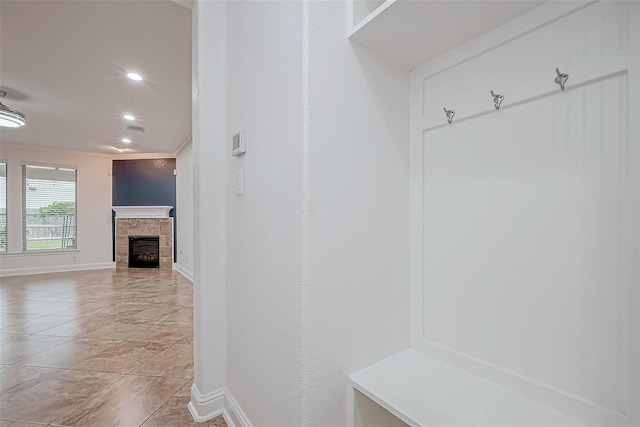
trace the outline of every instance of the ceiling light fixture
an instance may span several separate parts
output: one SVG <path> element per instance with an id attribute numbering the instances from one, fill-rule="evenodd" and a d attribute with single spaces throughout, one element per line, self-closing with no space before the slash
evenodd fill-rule
<path id="1" fill-rule="evenodd" d="M 142 79 L 142 77 L 138 74 L 134 72 L 129 72 L 128 74 L 127 72 L 127 77 L 132 80 L 137 81 L 141 81 Z"/>
<path id="2" fill-rule="evenodd" d="M 124 117 L 123 118 L 129 121 L 133 121 L 135 120 L 135 116 L 134 116 L 130 114 L 126 114 L 122 116 Z"/>
<path id="3" fill-rule="evenodd" d="M 120 140 L 124 143 L 130 144 L 132 141 L 128 138 L 123 138 Z"/>
<path id="4" fill-rule="evenodd" d="M 26 125 L 26 116 L 22 113 L 16 110 L 10 108 L 6 106 L 0 102 L 0 126 L 5 127 L 20 127 Z M 6 92 L 0 90 L 0 98 L 6 96 Z"/>

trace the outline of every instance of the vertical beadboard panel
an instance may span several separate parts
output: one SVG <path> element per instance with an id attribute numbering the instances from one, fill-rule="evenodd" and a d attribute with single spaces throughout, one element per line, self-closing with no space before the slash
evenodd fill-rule
<path id="1" fill-rule="evenodd" d="M 510 103 L 509 92 L 543 78 L 548 79 L 550 85 L 554 85 L 555 67 L 564 72 L 580 67 L 598 58 L 606 56 L 626 47 L 626 2 L 614 1 L 606 1 L 593 5 L 550 24 L 542 30 L 532 32 L 440 73 L 423 78 L 423 118 L 428 128 L 444 122 L 443 106 L 454 110 L 459 115 L 482 110 L 492 103 L 489 90 L 505 94 L 505 105 Z"/>
<path id="2" fill-rule="evenodd" d="M 512 371 L 620 414 L 626 413 L 628 367 L 627 283 L 621 280 L 620 270 L 634 267 L 623 263 L 621 244 L 625 226 L 621 208 L 626 195 L 622 146 L 626 143 L 621 132 L 626 111 L 622 96 L 625 75 L 612 78 L 450 127 L 440 128 L 424 134 L 424 260 L 425 272 L 424 313 L 424 339 Z"/>
<path id="3" fill-rule="evenodd" d="M 419 328 L 422 334 L 412 333 L 412 345 L 433 355 L 460 362 L 461 366 L 566 410 L 596 425 L 630 425 L 626 415 L 633 410 L 634 389 L 630 384 L 634 371 L 629 355 L 638 344 L 638 325 L 630 323 L 634 282 L 638 260 L 629 255 L 638 252 L 637 222 L 628 210 L 640 203 L 636 182 L 639 160 L 628 155 L 637 152 L 639 141 L 630 141 L 627 134 L 629 107 L 627 74 L 604 75 L 561 92 L 547 93 L 496 112 L 479 115 L 449 126 L 434 125 L 445 118 L 442 107 L 463 111 L 482 110 L 490 100 L 488 89 L 503 93 L 508 104 L 510 89 L 547 76 L 553 81 L 555 65 L 571 74 L 571 67 L 589 67 L 590 62 L 628 48 L 629 2 L 598 2 L 436 74 L 412 76 L 412 106 L 413 135 L 421 135 L 421 171 L 412 175 L 421 179 L 422 284 Z"/>

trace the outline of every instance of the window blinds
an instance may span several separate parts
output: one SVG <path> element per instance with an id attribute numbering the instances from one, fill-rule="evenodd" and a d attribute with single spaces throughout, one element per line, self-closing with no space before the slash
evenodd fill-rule
<path id="1" fill-rule="evenodd" d="M 22 165 L 23 203 L 22 214 L 23 250 L 48 250 L 71 249 L 77 247 L 76 185 L 76 168 L 71 168 L 26 164 Z"/>
<path id="2" fill-rule="evenodd" d="M 7 250 L 7 231 L 6 200 L 6 162 L 0 162 L 0 252 Z"/>

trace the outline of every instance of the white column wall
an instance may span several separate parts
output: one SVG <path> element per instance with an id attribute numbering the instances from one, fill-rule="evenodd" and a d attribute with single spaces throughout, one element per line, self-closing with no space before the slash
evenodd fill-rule
<path id="1" fill-rule="evenodd" d="M 226 357 L 225 266 L 226 260 L 225 241 L 225 222 L 224 199 L 225 195 L 224 130 L 225 111 L 224 104 L 224 50 L 225 33 L 224 2 L 199 2 L 194 6 L 193 19 L 193 145 L 194 217 L 194 384 L 201 397 L 214 395 L 225 387 Z"/>
<path id="2" fill-rule="evenodd" d="M 228 387 L 254 426 L 300 426 L 305 424 L 301 416 L 300 353 L 301 303 L 301 265 L 302 205 L 301 40 L 301 2 L 258 2 L 227 2 L 227 66 L 226 70 L 227 114 L 226 152 L 227 176 L 227 371 Z M 248 139 L 246 155 L 231 157 L 232 134 L 240 130 L 245 131 Z M 244 195 L 235 195 L 235 174 L 241 170 L 244 176 Z"/>

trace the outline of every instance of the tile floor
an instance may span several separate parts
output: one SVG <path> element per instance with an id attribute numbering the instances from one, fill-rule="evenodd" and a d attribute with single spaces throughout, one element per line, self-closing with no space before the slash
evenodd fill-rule
<path id="1" fill-rule="evenodd" d="M 187 408 L 193 376 L 192 284 L 177 272 L 146 269 L 98 270 L 0 278 L 0 427 L 21 427 L 38 425 L 107 427 L 120 426 L 170 426 L 227 427 L 222 416 L 205 423 L 195 423 Z"/>

